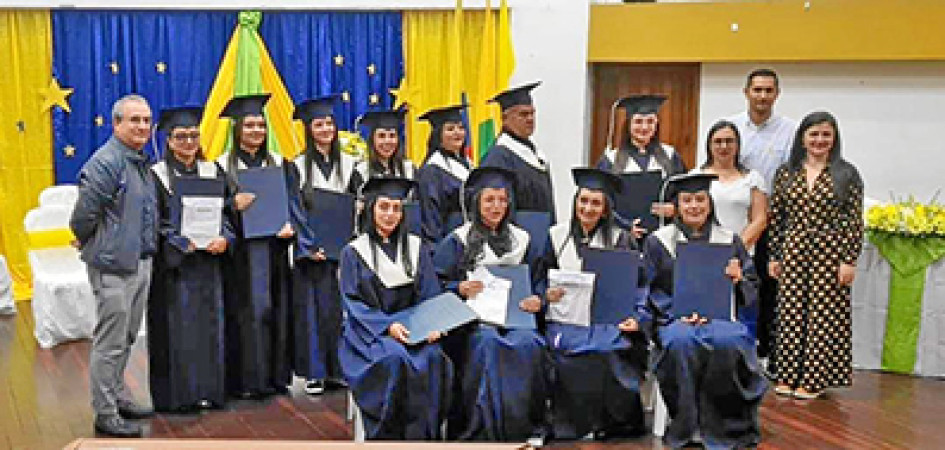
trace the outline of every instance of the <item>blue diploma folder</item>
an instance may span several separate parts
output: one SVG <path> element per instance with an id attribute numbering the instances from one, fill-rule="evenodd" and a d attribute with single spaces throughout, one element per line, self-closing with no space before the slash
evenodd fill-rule
<path id="1" fill-rule="evenodd" d="M 517 211 L 515 217 L 515 223 L 528 232 L 530 238 L 528 251 L 530 255 L 543 255 L 549 236 L 549 231 L 551 224 L 551 213 L 534 211 Z"/>
<path id="2" fill-rule="evenodd" d="M 477 319 L 476 312 L 457 296 L 450 292 L 446 292 L 404 310 L 396 314 L 395 321 L 402 323 L 409 332 L 408 344 L 415 344 L 424 342 L 429 334 L 434 331 L 447 332 Z"/>
<path id="3" fill-rule="evenodd" d="M 180 198 L 185 196 L 208 197 L 222 197 L 224 194 L 225 183 L 223 177 L 213 178 L 204 178 L 193 176 L 182 176 L 175 179 L 173 188 L 176 196 Z"/>
<path id="4" fill-rule="evenodd" d="M 242 212 L 243 237 L 248 239 L 254 238 L 275 236 L 289 220 L 288 205 L 288 197 L 283 167 L 266 167 L 264 168 L 253 168 L 238 171 L 238 179 L 240 192 L 255 193 L 255 199 L 246 210 Z"/>
<path id="5" fill-rule="evenodd" d="M 323 249 L 327 259 L 337 261 L 343 248 L 351 239 L 354 232 L 355 216 L 355 197 L 350 194 L 315 188 L 313 191 L 311 208 L 307 212 L 308 223 L 319 246 Z"/>
<path id="6" fill-rule="evenodd" d="M 509 294 L 509 300 L 507 308 L 506 319 L 504 326 L 508 328 L 520 328 L 535 329 L 537 326 L 534 314 L 524 311 L 519 307 L 519 303 L 524 299 L 532 295 L 532 287 L 529 267 L 523 264 L 521 265 L 487 265 L 486 267 L 493 276 L 510 280 L 512 284 Z"/>
<path id="7" fill-rule="evenodd" d="M 733 246 L 698 242 L 677 244 L 674 271 L 674 281 L 672 311 L 674 317 L 688 316 L 695 312 L 702 316 L 715 320 L 732 320 L 733 282 L 725 274 L 725 268 L 734 254 Z"/>
<path id="8" fill-rule="evenodd" d="M 649 231 L 655 230 L 659 225 L 659 218 L 651 213 L 652 203 L 658 202 L 663 183 L 662 172 L 649 172 L 633 173 L 620 175 L 622 182 L 622 192 L 616 197 L 616 212 L 625 219 L 630 222 L 637 218 L 641 219 L 641 226 Z"/>
<path id="9" fill-rule="evenodd" d="M 591 248 L 584 248 L 582 252 L 582 271 L 596 273 L 593 299 L 591 309 L 591 324 L 608 324 L 615 325 L 634 315 L 635 310 L 640 264 L 641 266 L 640 252 L 633 250 L 611 250 Z"/>

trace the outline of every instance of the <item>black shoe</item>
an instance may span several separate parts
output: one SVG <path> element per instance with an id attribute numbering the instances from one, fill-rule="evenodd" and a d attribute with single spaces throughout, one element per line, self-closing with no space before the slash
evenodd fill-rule
<path id="1" fill-rule="evenodd" d="M 118 415 L 103 415 L 95 417 L 94 428 L 96 432 L 114 437 L 129 438 L 138 437 L 142 437 L 142 431 L 140 426 L 136 424 L 127 422 Z"/>
<path id="2" fill-rule="evenodd" d="M 307 380 L 304 390 L 306 394 L 311 395 L 322 395 L 325 391 L 325 384 L 324 380 L 318 379 L 314 379 L 310 380 Z"/>
<path id="3" fill-rule="evenodd" d="M 326 388 L 331 389 L 347 389 L 348 385 L 344 379 L 335 377 L 329 377 L 325 381 Z"/>
<path id="4" fill-rule="evenodd" d="M 138 405 L 130 401 L 118 401 L 118 412 L 121 417 L 127 419 L 142 419 L 150 417 L 153 415 L 153 409 L 145 406 Z"/>

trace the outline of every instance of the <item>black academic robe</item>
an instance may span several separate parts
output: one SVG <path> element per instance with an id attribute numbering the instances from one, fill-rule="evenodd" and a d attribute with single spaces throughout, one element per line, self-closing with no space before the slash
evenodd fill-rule
<path id="1" fill-rule="evenodd" d="M 551 223 L 556 223 L 555 214 L 554 197 L 548 158 L 529 140 L 516 137 L 508 133 L 502 132 L 481 163 L 480 167 L 500 167 L 512 171 L 515 175 L 515 209 L 519 211 L 529 211 L 548 212 L 551 216 Z"/>
<path id="2" fill-rule="evenodd" d="M 154 408 L 159 411 L 182 411 L 194 408 L 204 399 L 219 407 L 224 405 L 226 391 L 225 386 L 222 255 L 213 255 L 204 250 L 188 251 L 190 239 L 180 234 L 182 210 L 181 199 L 173 194 L 175 180 L 181 177 L 223 178 L 223 171 L 214 162 L 201 162 L 189 169 L 175 161 L 160 161 L 152 169 L 158 181 L 155 185 L 160 224 L 159 231 L 158 251 L 153 260 L 152 279 L 147 310 L 149 373 L 151 395 Z M 229 215 L 224 213 L 220 233 L 232 246 L 236 240 Z"/>
<path id="3" fill-rule="evenodd" d="M 767 385 L 758 365 L 754 340 L 744 325 L 736 321 L 715 320 L 703 325 L 688 325 L 672 315 L 673 275 L 675 264 L 675 245 L 688 239 L 683 231 L 674 223 L 659 229 L 646 238 L 644 251 L 649 296 L 638 305 L 643 329 L 657 332 L 658 336 L 652 336 L 659 343 L 654 368 L 670 419 L 664 438 L 669 445 L 676 448 L 689 444 L 699 431 L 706 448 L 743 448 L 755 446 L 760 441 L 761 431 L 758 413 Z M 757 296 L 757 281 L 752 260 L 738 236 L 718 226 L 711 226 L 701 239 L 712 243 L 733 245 L 734 257 L 740 261 L 744 279 L 736 285 L 744 302 L 753 303 Z"/>
<path id="4" fill-rule="evenodd" d="M 243 238 L 241 214 L 237 214 L 235 224 L 239 238 L 225 265 L 227 382 L 228 390 L 236 394 L 256 396 L 285 392 L 291 382 L 290 311 L 291 279 L 289 259 L 289 249 L 295 238 L 270 237 L 247 239 Z M 272 155 L 275 165 L 283 167 L 289 196 L 290 222 L 297 233 L 301 216 L 297 192 L 294 166 L 277 155 Z M 267 165 L 260 153 L 254 160 L 241 154 L 236 170 Z M 218 161 L 225 168 L 228 155 L 224 154 Z M 236 174 L 228 174 L 231 184 L 236 185 Z"/>

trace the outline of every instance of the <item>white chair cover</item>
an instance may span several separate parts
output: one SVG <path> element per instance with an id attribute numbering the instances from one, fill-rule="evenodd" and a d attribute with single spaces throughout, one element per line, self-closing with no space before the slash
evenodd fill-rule
<path id="1" fill-rule="evenodd" d="M 39 199 L 39 206 L 41 207 L 53 205 L 65 205 L 73 208 L 78 196 L 78 189 L 76 185 L 67 185 L 69 184 L 46 187 L 40 194 Z"/>
<path id="2" fill-rule="evenodd" d="M 49 348 L 62 342 L 91 337 L 95 318 L 95 303 L 84 262 L 79 259 L 78 251 L 69 245 L 55 248 L 33 249 L 29 251 L 29 260 L 33 276 L 33 290 L 32 307 L 35 324 L 34 335 L 42 348 Z M 24 227 L 28 232 L 68 227 L 69 219 L 74 205 L 52 204 L 31 210 L 24 219 Z"/>
<path id="3" fill-rule="evenodd" d="M 3 255 L 0 255 L 0 315 L 16 314 L 16 310 L 13 297 L 13 292 L 12 279 L 7 264 Z"/>

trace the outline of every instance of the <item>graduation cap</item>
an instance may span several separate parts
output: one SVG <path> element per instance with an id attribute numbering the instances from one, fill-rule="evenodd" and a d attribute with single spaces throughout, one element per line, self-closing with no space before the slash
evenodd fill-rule
<path id="1" fill-rule="evenodd" d="M 335 113 L 334 109 L 336 103 L 337 95 L 328 95 L 307 100 L 296 105 L 293 115 L 293 119 L 297 119 L 306 124 L 310 124 L 312 120 L 329 116 L 333 117 Z"/>
<path id="2" fill-rule="evenodd" d="M 366 197 L 374 197 L 381 196 L 393 199 L 405 199 L 417 183 L 413 180 L 404 178 L 388 177 L 371 177 L 362 188 L 362 194 Z"/>
<path id="3" fill-rule="evenodd" d="M 168 108 L 161 111 L 157 125 L 158 130 L 166 133 L 170 133 L 172 129 L 179 127 L 195 127 L 200 125 L 203 109 L 203 107 L 189 106 L 187 107 Z"/>
<path id="4" fill-rule="evenodd" d="M 579 187 L 603 192 L 606 196 L 610 198 L 612 203 L 615 196 L 622 191 L 622 180 L 618 176 L 606 171 L 594 168 L 582 168 L 578 167 L 572 169 L 572 174 L 575 184 Z"/>
<path id="5" fill-rule="evenodd" d="M 712 181 L 717 180 L 718 176 L 714 174 L 699 172 L 692 172 L 694 173 L 681 174 L 673 176 L 667 179 L 665 188 L 667 192 L 667 198 L 673 201 L 679 193 L 693 193 L 701 191 L 709 191 Z"/>
<path id="6" fill-rule="evenodd" d="M 485 188 L 503 188 L 509 190 L 510 195 L 515 182 L 515 174 L 510 170 L 499 167 L 488 166 L 490 167 L 479 167 L 470 172 L 464 184 L 464 188 L 468 193 L 472 193 L 480 191 Z"/>
<path id="7" fill-rule="evenodd" d="M 418 119 L 428 121 L 434 127 L 438 127 L 447 122 L 463 122 L 462 111 L 469 106 L 465 104 L 460 104 L 432 109 L 422 114 Z"/>
<path id="8" fill-rule="evenodd" d="M 503 111 L 515 106 L 522 105 L 532 105 L 533 101 L 530 93 L 533 89 L 541 84 L 541 81 L 537 81 L 521 86 L 508 89 L 494 96 L 489 102 L 493 102 L 498 103 Z"/>
<path id="9" fill-rule="evenodd" d="M 399 129 L 403 122 L 408 110 L 402 108 L 395 110 L 373 111 L 367 112 L 360 117 L 359 123 L 367 127 L 372 131 L 379 128 L 390 129 Z"/>
<path id="10" fill-rule="evenodd" d="M 270 98 L 272 94 L 253 94 L 251 95 L 237 96 L 232 98 L 223 109 L 220 116 L 236 119 L 251 115 L 263 115 L 263 109 Z"/>
<path id="11" fill-rule="evenodd" d="M 617 102 L 617 106 L 625 108 L 628 118 L 635 114 L 647 115 L 650 114 L 656 114 L 666 99 L 665 95 L 644 94 L 642 95 L 633 95 L 622 98 Z"/>

